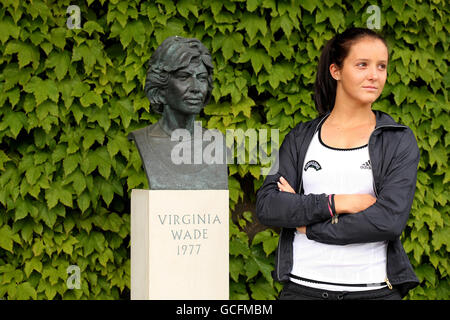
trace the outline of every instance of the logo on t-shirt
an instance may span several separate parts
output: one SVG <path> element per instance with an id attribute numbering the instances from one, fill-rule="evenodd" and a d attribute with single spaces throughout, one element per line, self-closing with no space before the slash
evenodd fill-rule
<path id="1" fill-rule="evenodd" d="M 304 168 L 304 171 L 308 171 L 306 170 L 311 167 L 315 169 L 317 171 L 322 169 L 320 164 L 316 161 L 315 160 L 311 160 L 307 162 Z"/>
<path id="2" fill-rule="evenodd" d="M 372 169 L 371 162 L 369 159 L 368 161 L 367 161 L 360 166 L 361 169 L 370 169 L 370 170 Z"/>

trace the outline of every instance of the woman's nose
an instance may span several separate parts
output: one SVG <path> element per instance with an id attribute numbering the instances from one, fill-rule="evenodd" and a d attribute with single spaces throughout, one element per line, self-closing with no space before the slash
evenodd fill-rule
<path id="1" fill-rule="evenodd" d="M 195 76 L 191 76 L 189 80 L 189 90 L 193 92 L 200 92 L 200 82 Z"/>
<path id="2" fill-rule="evenodd" d="M 369 77 L 371 80 L 375 80 L 378 79 L 378 71 L 376 67 L 373 67 L 369 69 Z"/>

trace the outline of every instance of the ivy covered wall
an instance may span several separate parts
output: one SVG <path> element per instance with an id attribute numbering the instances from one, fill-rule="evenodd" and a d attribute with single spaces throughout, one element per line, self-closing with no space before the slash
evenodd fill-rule
<path id="1" fill-rule="evenodd" d="M 312 98 L 312 90 L 319 53 L 327 39 L 350 26 L 366 26 L 376 11 L 367 11 L 370 5 L 379 6 L 380 30 L 389 43 L 390 55 L 387 85 L 373 109 L 386 111 L 396 119 L 412 128 L 418 140 L 421 156 L 415 201 L 402 241 L 422 284 L 406 297 L 412 299 L 449 299 L 449 251 L 450 242 L 448 146 L 450 142 L 449 125 L 449 2 L 444 0 L 420 1 L 264 0 L 98 1 L 90 0 L 83 2 L 2 0 L 0 8 L 0 299 L 128 299 L 130 287 L 130 189 L 148 187 L 136 147 L 125 138 L 129 132 L 157 121 L 158 115 L 152 112 L 143 91 L 147 61 L 157 46 L 168 36 L 175 35 L 198 38 L 211 50 L 215 67 L 213 97 L 200 116 L 204 127 L 221 129 L 279 129 L 280 141 L 296 124 L 317 117 Z M 255 193 L 263 181 L 259 164 L 229 164 L 230 207 L 230 299 L 274 299 L 282 287 L 271 278 L 279 230 L 262 227 L 254 216 Z M 80 281 L 72 287 L 70 265 L 79 268 Z M 77 21 L 74 11 L 67 12 L 68 6 L 78 5 L 81 20 Z"/>

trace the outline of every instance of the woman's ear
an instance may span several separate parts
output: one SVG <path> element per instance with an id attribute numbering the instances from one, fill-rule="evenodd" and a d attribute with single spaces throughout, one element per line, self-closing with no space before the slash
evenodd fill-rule
<path id="1" fill-rule="evenodd" d="M 340 80 L 340 70 L 337 65 L 333 63 L 333 64 L 330 65 L 329 70 L 331 75 L 333 79 L 338 80 L 336 81 Z"/>
<path id="2" fill-rule="evenodd" d="M 160 90 L 158 99 L 159 101 L 162 105 L 166 105 L 166 99 L 168 92 L 167 87 L 167 85 L 164 89 Z"/>

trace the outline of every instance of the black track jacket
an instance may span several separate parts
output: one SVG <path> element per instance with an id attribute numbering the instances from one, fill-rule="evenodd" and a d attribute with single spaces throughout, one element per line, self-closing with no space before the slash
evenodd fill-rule
<path id="1" fill-rule="evenodd" d="M 341 245 L 381 241 L 388 240 L 387 259 L 387 275 L 390 283 L 398 289 L 403 296 L 419 283 L 399 238 L 406 225 L 414 196 L 419 158 L 420 154 L 415 137 L 411 129 L 394 121 L 389 115 L 380 111 L 374 111 L 376 118 L 376 126 L 369 139 L 369 155 L 371 162 L 374 181 L 374 188 L 377 199 L 374 205 L 358 213 L 340 215 L 338 224 L 332 224 L 326 194 L 316 194 L 304 195 L 302 185 L 302 169 L 306 153 L 313 136 L 327 115 L 299 124 L 287 134 L 280 148 L 278 160 L 279 169 L 275 174 L 267 176 L 263 184 L 257 193 L 256 209 L 257 217 L 262 224 L 282 228 L 276 254 L 275 269 L 272 276 L 278 281 L 288 281 L 293 263 L 293 250 L 292 243 L 296 227 L 307 225 L 306 234 L 308 239 L 328 244 Z M 276 185 L 282 175 L 297 193 L 280 192 Z"/>

